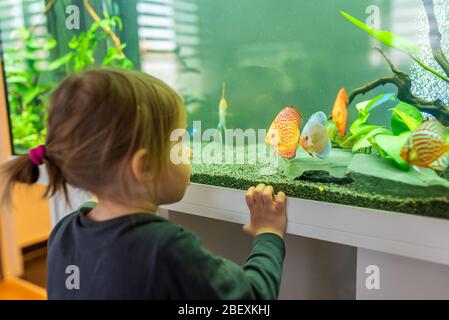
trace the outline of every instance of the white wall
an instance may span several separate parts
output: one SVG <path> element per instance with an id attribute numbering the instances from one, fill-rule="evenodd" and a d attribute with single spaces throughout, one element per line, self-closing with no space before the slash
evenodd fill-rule
<path id="1" fill-rule="evenodd" d="M 358 249 L 357 260 L 357 299 L 449 299 L 449 266 L 442 265 L 414 259 L 363 249 Z M 379 270 L 379 289 L 374 289 L 368 290 L 365 284 L 367 279 L 371 274 L 365 273 L 367 266 L 376 265 Z"/>
<path id="2" fill-rule="evenodd" d="M 356 248 L 287 234 L 286 241 L 286 256 L 282 283 L 279 299 L 355 299 L 356 261 Z M 169 218 L 173 221 L 198 234 L 202 239 L 206 247 L 213 252 L 232 260 L 238 264 L 242 264 L 250 252 L 252 239 L 243 233 L 241 225 L 187 214 L 170 211 Z"/>

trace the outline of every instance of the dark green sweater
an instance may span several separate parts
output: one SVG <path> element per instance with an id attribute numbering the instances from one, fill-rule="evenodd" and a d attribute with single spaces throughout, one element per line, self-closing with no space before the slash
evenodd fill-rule
<path id="1" fill-rule="evenodd" d="M 96 222 L 85 217 L 95 204 L 89 203 L 60 221 L 52 232 L 49 241 L 48 266 L 48 299 L 276 299 L 278 294 L 285 252 L 283 239 L 274 234 L 262 234 L 255 238 L 250 256 L 242 267 L 228 260 L 214 255 L 203 247 L 199 238 L 181 227 L 163 218 L 147 213 L 137 213 L 101 222 Z"/>

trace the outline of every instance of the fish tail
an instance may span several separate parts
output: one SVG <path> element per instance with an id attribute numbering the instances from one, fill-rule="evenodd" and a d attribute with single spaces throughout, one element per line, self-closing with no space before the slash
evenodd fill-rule
<path id="1" fill-rule="evenodd" d="M 224 112 L 219 112 L 219 121 L 218 125 L 217 130 L 226 130 L 226 116 Z"/>
<path id="2" fill-rule="evenodd" d="M 429 167 L 435 170 L 440 171 L 444 171 L 448 168 L 449 164 L 449 153 L 445 153 L 439 158 L 435 161 L 430 164 Z"/>

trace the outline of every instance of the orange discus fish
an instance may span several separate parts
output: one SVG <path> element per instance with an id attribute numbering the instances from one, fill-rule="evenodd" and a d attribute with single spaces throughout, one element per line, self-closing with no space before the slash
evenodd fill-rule
<path id="1" fill-rule="evenodd" d="M 411 165 L 420 168 L 431 168 L 440 171 L 444 171 L 449 165 L 449 155 L 448 130 L 437 119 L 424 122 L 413 131 L 409 141 L 401 150 L 401 158 L 408 162 Z"/>
<path id="2" fill-rule="evenodd" d="M 300 134 L 300 128 L 302 121 L 302 115 L 294 106 L 288 106 L 281 110 L 271 125 L 266 137 L 266 143 L 270 145 L 283 157 L 287 159 L 291 159 L 295 157 L 299 142 Z"/>
<path id="3" fill-rule="evenodd" d="M 345 88 L 342 88 L 339 92 L 333 106 L 332 113 L 332 118 L 338 130 L 340 136 L 342 137 L 344 136 L 346 131 L 348 114 L 347 113 L 347 109 L 348 99 L 347 94 Z"/>

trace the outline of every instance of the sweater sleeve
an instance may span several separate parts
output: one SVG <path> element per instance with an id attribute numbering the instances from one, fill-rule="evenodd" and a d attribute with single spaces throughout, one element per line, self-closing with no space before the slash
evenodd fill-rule
<path id="1" fill-rule="evenodd" d="M 228 260 L 214 255 L 204 248 L 199 238 L 191 233 L 180 229 L 166 241 L 166 245 L 162 246 L 158 263 L 160 268 L 164 268 L 164 272 L 160 272 L 161 277 L 158 277 L 159 285 L 164 287 L 166 291 L 165 295 L 169 298 L 176 299 L 227 299 L 231 300 L 276 299 L 279 291 L 285 250 L 284 241 L 278 235 L 267 233 L 257 236 L 254 240 L 251 253 L 242 267 Z"/>

